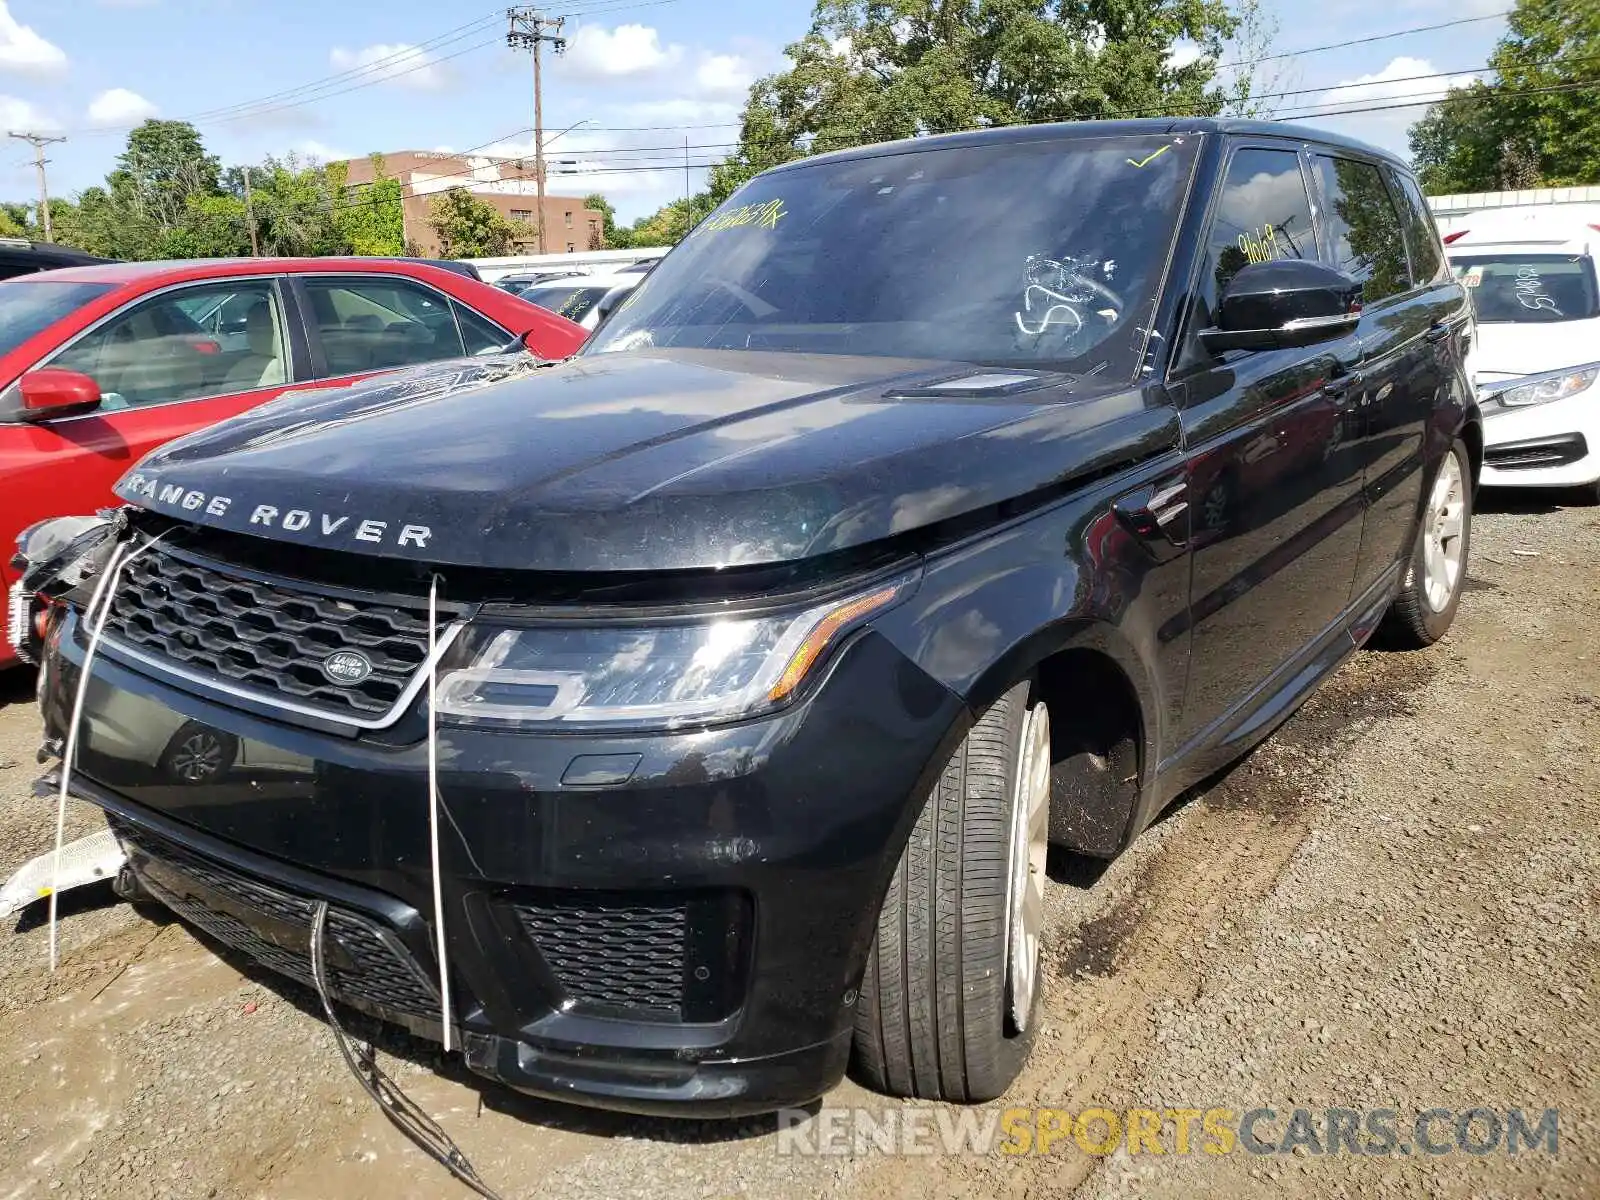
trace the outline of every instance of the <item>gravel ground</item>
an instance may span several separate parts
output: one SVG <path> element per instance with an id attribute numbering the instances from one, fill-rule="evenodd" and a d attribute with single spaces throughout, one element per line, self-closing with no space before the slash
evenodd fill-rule
<path id="1" fill-rule="evenodd" d="M 1295 1107 L 1423 1109 L 1560 1108 L 1560 1154 L 1419 1156 L 1082 1153 L 1067 1138 L 1048 1155 L 962 1154 L 801 1156 L 782 1153 L 771 1122 L 665 1123 L 542 1104 L 479 1082 L 404 1035 L 382 1034 L 391 1072 L 448 1127 L 485 1177 L 508 1197 L 925 1197 L 1342 1196 L 1600 1196 L 1600 1039 L 1593 1019 L 1600 982 L 1600 511 L 1532 500 L 1479 514 L 1469 586 L 1454 633 L 1430 652 L 1358 654 L 1302 712 L 1243 763 L 1172 812 L 1109 869 L 1065 857 L 1053 863 L 1051 964 L 1038 1048 L 1004 1106 L 1275 1109 L 1274 1141 Z M 466 1195 L 398 1138 L 345 1073 L 311 995 L 198 941 L 182 927 L 91 890 L 63 899 L 62 969 L 50 975 L 41 913 L 30 909 L 0 941 L 0 1197 L 379 1197 Z M 0 874 L 49 846 L 49 807 L 29 797 L 37 726 L 25 676 L 0 677 Z M 823 1104 L 904 1115 L 906 1109 L 845 1082 Z M 95 828 L 92 810 L 73 809 L 74 833 Z"/>

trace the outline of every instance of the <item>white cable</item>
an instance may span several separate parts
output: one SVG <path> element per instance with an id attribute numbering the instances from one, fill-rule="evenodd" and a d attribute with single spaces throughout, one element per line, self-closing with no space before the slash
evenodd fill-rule
<path id="1" fill-rule="evenodd" d="M 452 1048 L 452 1019 L 440 863 L 439 811 L 440 797 L 438 782 L 436 715 L 437 656 L 437 605 L 438 577 L 436 573 L 432 578 L 429 601 L 428 660 L 429 665 L 427 735 L 430 849 L 436 952 L 439 969 L 443 1049 L 447 1054 Z"/>
<path id="2" fill-rule="evenodd" d="M 115 548 L 92 594 L 84 615 L 89 636 L 76 690 L 61 763 L 49 907 L 49 954 L 51 972 L 55 971 L 58 964 L 57 926 L 61 855 L 63 850 L 65 817 L 71 771 L 74 766 L 86 692 L 105 621 L 120 577 L 125 566 L 160 540 L 159 536 L 128 554 L 131 543 L 122 541 Z"/>

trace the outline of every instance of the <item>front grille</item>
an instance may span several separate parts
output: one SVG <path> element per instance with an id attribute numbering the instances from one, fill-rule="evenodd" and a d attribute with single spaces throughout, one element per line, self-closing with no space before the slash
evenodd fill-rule
<path id="1" fill-rule="evenodd" d="M 427 607 L 410 608 L 359 600 L 338 599 L 274 582 L 264 582 L 215 564 L 172 552 L 159 543 L 128 562 L 107 616 L 106 629 L 113 637 L 155 657 L 225 683 L 304 703 L 331 716 L 367 719 L 390 712 L 428 656 Z M 371 662 L 371 673 L 354 684 L 334 684 L 321 666 L 332 653 L 357 649 Z"/>
<path id="2" fill-rule="evenodd" d="M 125 847 L 164 868 L 143 881 L 174 912 L 217 940 L 249 956 L 271 969 L 312 987 L 309 939 L 315 902 L 196 853 L 142 827 L 112 816 L 109 824 Z M 348 962 L 328 962 L 328 986 L 334 995 L 381 1011 L 436 1020 L 440 1003 L 435 986 L 400 941 L 377 920 L 330 905 L 326 931 Z M 166 876 L 169 871 L 272 921 L 304 932 L 304 949 L 292 948 L 269 939 L 234 912 L 213 905 L 195 891 L 181 890 Z"/>
<path id="3" fill-rule="evenodd" d="M 516 905 L 517 917 L 568 996 L 579 1003 L 625 1009 L 644 1009 L 679 1014 L 683 1009 L 686 935 L 688 924 L 685 902 L 648 903 L 621 897 L 614 900 L 600 899 L 567 900 L 558 898 Z"/>

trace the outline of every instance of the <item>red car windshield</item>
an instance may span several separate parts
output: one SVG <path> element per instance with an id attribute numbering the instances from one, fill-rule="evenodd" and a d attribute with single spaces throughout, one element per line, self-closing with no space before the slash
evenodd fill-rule
<path id="1" fill-rule="evenodd" d="M 114 289 L 112 284 L 57 281 L 34 278 L 0 282 L 0 355 L 10 353 L 30 338 L 89 302 Z"/>

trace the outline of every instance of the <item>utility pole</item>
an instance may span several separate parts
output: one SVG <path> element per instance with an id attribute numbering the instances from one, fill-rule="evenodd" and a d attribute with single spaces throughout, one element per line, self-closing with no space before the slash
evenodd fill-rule
<path id="1" fill-rule="evenodd" d="M 561 34 L 565 17 L 545 17 L 535 6 L 518 6 L 507 9 L 508 23 L 507 44 L 513 49 L 528 49 L 532 51 L 534 72 L 535 163 L 538 223 L 538 247 L 541 254 L 546 253 L 545 172 L 542 110 L 541 45 L 549 41 L 557 54 L 564 53 L 566 40 Z"/>
<path id="2" fill-rule="evenodd" d="M 250 173 L 250 166 L 244 165 L 243 173 L 246 207 L 252 257 L 260 257 L 257 235 L 257 228 L 253 213 L 253 202 Z"/>
<path id="3" fill-rule="evenodd" d="M 35 149 L 35 164 L 38 176 L 40 193 L 39 206 L 40 222 L 46 244 L 53 242 L 46 174 L 45 168 L 48 161 L 44 156 L 44 147 L 49 144 L 65 142 L 66 138 L 61 136 L 47 136 L 35 133 L 10 131 L 9 137 L 29 142 Z"/>
<path id="4" fill-rule="evenodd" d="M 691 180 L 689 151 L 690 147 L 689 138 L 686 133 L 685 137 L 684 160 L 684 189 L 686 232 L 691 231 L 693 226 L 693 215 L 691 209 Z"/>

